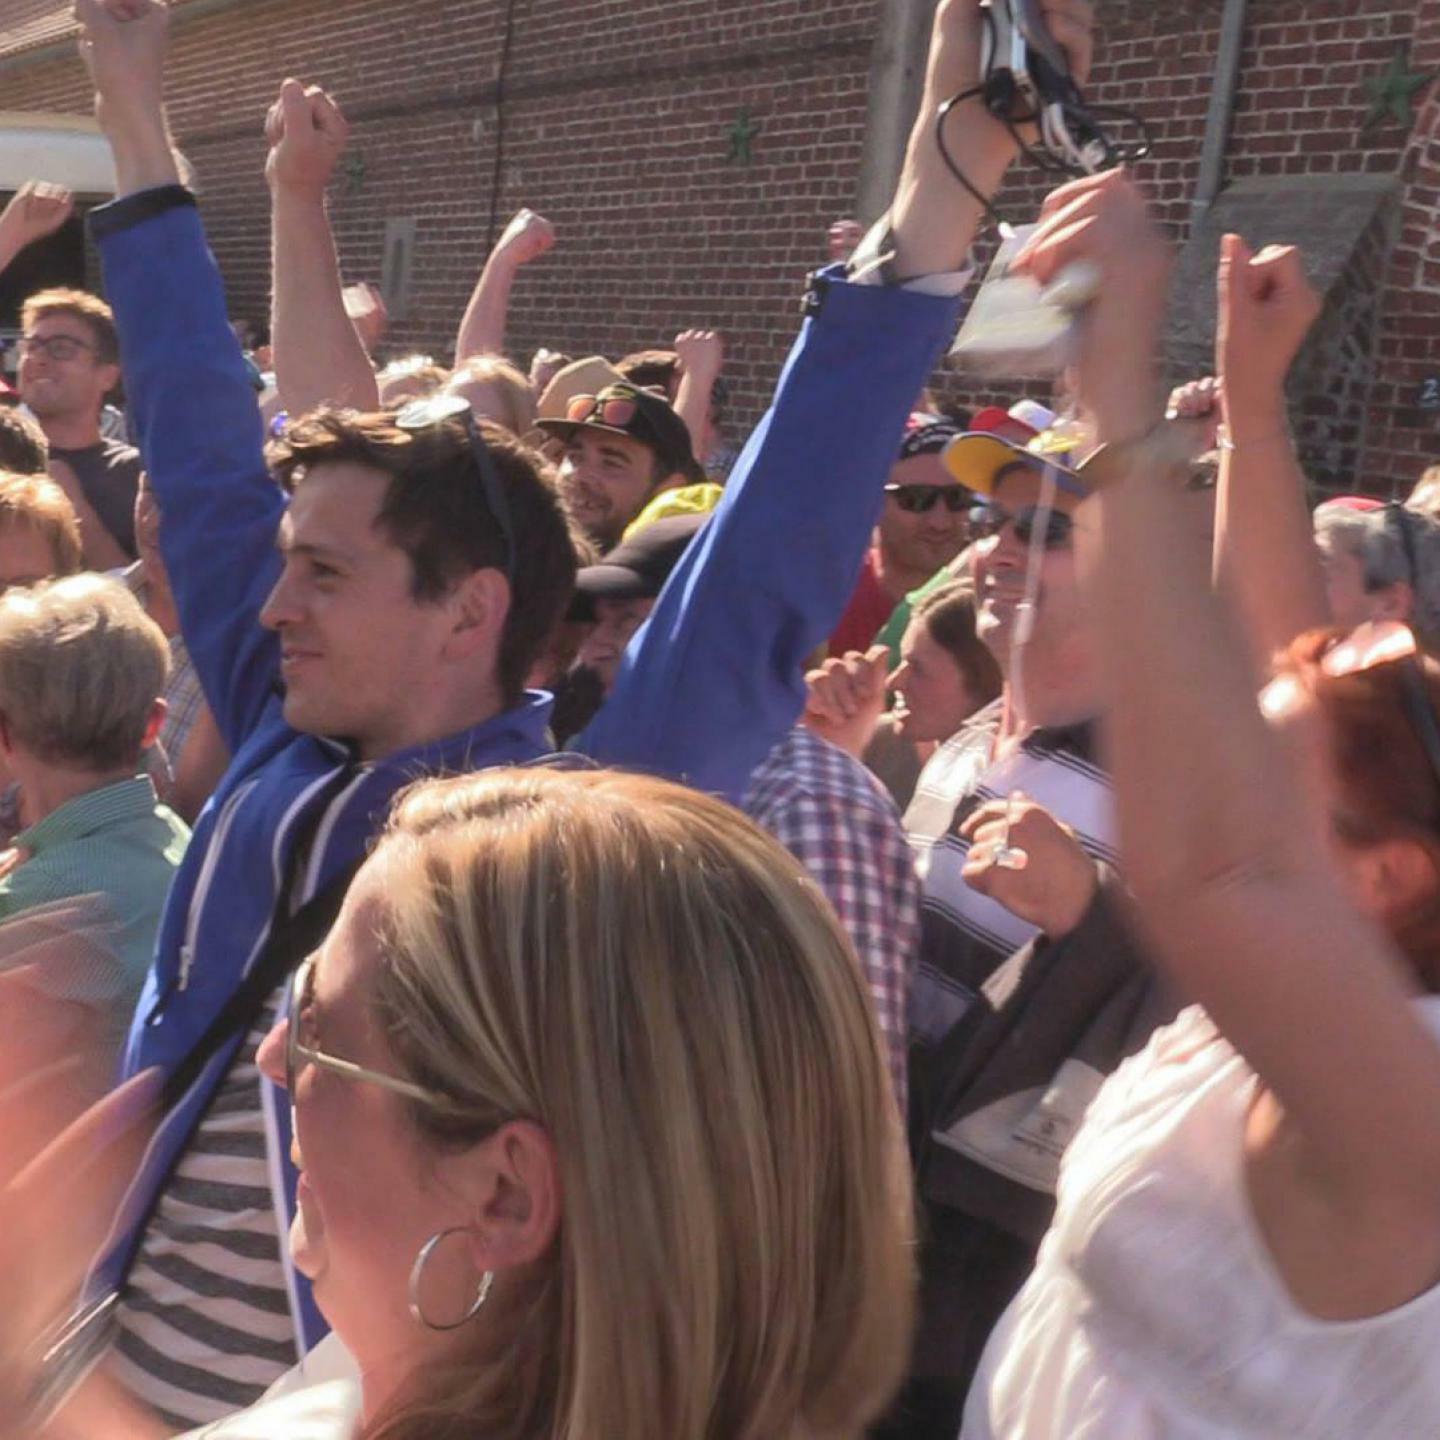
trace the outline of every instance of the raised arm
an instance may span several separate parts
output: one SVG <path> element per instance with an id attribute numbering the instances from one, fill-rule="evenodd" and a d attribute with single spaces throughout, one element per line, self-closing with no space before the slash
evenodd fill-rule
<path id="1" fill-rule="evenodd" d="M 346 143 L 349 128 L 339 107 L 322 89 L 287 78 L 266 120 L 266 136 L 270 149 L 265 171 L 272 195 L 272 243 L 273 283 L 272 333 L 277 385 L 283 405 L 294 416 L 327 404 L 363 410 L 378 408 L 378 388 L 371 362 L 359 334 L 346 311 L 337 254 L 326 208 L 326 190 Z"/>
<path id="2" fill-rule="evenodd" d="M 982 210 L 955 182 L 939 158 L 933 127 L 937 107 L 977 79 L 981 17 L 977 0 L 943 0 L 937 12 L 925 93 L 892 213 L 895 277 L 856 256 L 862 283 L 847 281 L 840 266 L 823 272 L 812 285 L 806 322 L 781 378 L 772 407 L 743 451 L 716 514 L 673 572 L 648 623 L 633 639 L 610 700 L 582 738 L 580 747 L 603 761 L 682 777 L 697 786 L 738 800 L 753 769 L 799 717 L 805 700 L 804 665 L 843 611 L 862 563 L 904 421 L 958 320 L 964 265 Z M 953 153 L 975 183 L 997 184 L 1014 152 L 1011 137 L 980 105 L 956 112 L 948 136 Z M 1053 0 L 1045 8 L 1054 32 L 1076 57 L 1080 73 L 1088 66 L 1091 7 L 1082 0 Z M 881 283 L 884 279 L 930 277 L 915 287 Z"/>
<path id="3" fill-rule="evenodd" d="M 258 623 L 259 610 L 279 570 L 274 537 L 285 504 L 264 463 L 261 429 L 253 390 L 228 318 L 221 283 L 191 196 L 181 189 L 162 104 L 168 11 L 158 0 L 78 0 L 82 47 L 97 93 L 97 112 L 115 158 L 119 199 L 91 216 L 119 332 L 128 398 L 152 486 L 162 509 L 161 543 L 185 637 L 220 728 L 233 751 L 244 740 L 271 696 L 278 669 L 278 648 Z"/>
<path id="4" fill-rule="evenodd" d="M 1247 647 L 1209 582 L 1207 556 L 1185 509 L 1176 475 L 1149 429 L 1157 418 L 1152 357 L 1162 315 L 1169 254 L 1138 193 L 1117 173 L 1060 191 L 1031 247 L 1029 263 L 1043 282 L 1076 258 L 1094 261 L 1103 276 L 1101 293 L 1085 318 L 1081 394 L 1099 418 L 1102 438 L 1126 443 L 1099 498 L 1084 505 L 1076 520 L 1098 609 L 1108 692 L 1108 727 L 1125 868 L 1155 953 L 1189 996 L 1198 999 L 1285 1106 L 1343 1209 L 1355 1203 L 1371 1221 L 1378 1205 L 1400 1225 L 1421 1215 L 1433 1241 L 1440 1168 L 1440 1049 L 1412 1012 L 1409 987 L 1388 941 L 1354 908 L 1334 860 L 1327 803 L 1301 775 L 1308 748 L 1326 744 L 1313 718 L 1298 717 L 1282 735 L 1261 719 Z"/>
<path id="5" fill-rule="evenodd" d="M 1286 376 L 1321 307 L 1306 278 L 1300 253 L 1292 247 L 1272 247 L 1254 256 L 1239 235 L 1224 237 L 1218 279 L 1217 365 L 1226 430 L 1222 443 L 1216 531 L 1215 571 L 1217 579 L 1239 608 L 1258 668 L 1263 672 L 1274 655 L 1304 631 L 1330 622 L 1324 584 L 1307 503 L 1305 479 L 1290 435 L 1284 386 Z"/>
<path id="6" fill-rule="evenodd" d="M 0 272 L 4 271 L 24 249 L 59 230 L 71 217 L 74 207 L 70 191 L 61 185 L 29 179 L 18 190 L 0 214 Z"/>
<path id="7" fill-rule="evenodd" d="M 713 389 L 723 367 L 724 353 L 723 339 L 717 332 L 693 329 L 682 332 L 675 340 L 675 350 L 680 362 L 680 380 L 674 399 L 674 408 L 687 427 L 695 457 L 703 464 L 707 457 L 711 441 L 710 422 Z"/>
<path id="8" fill-rule="evenodd" d="M 487 259 L 470 298 L 458 331 L 455 348 L 456 368 L 478 355 L 503 354 L 511 293 L 515 279 L 522 267 L 548 252 L 555 244 L 555 230 L 546 218 L 528 209 L 522 209 L 512 219 Z"/>

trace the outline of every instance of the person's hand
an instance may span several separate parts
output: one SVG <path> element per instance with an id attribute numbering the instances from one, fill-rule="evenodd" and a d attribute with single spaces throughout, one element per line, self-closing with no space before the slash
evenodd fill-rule
<path id="1" fill-rule="evenodd" d="M 1218 443 L 1220 426 L 1223 420 L 1223 385 L 1216 377 L 1207 376 L 1175 387 L 1172 391 L 1166 408 L 1166 418 L 1173 423 L 1196 426 L 1200 433 L 1195 448 L 1197 454 L 1213 450 Z"/>
<path id="2" fill-rule="evenodd" d="M 972 842 L 961 875 L 973 889 L 997 901 L 1015 916 L 1030 923 L 1055 940 L 1076 928 L 1091 904 L 1099 884 L 1096 864 L 1084 851 L 1072 832 L 1041 805 L 1020 796 L 981 804 L 962 824 L 958 833 Z M 1028 857 L 1024 868 L 1006 868 L 996 863 L 996 856 L 1006 844 Z"/>
<path id="3" fill-rule="evenodd" d="M 674 341 L 674 349 L 679 359 L 682 373 L 693 376 L 700 382 L 713 382 L 719 375 L 723 366 L 724 352 L 723 340 L 720 334 L 709 330 L 690 329 L 679 334 Z"/>
<path id="4" fill-rule="evenodd" d="M 884 710 L 890 657 L 887 646 L 876 645 L 866 652 L 850 652 L 843 656 L 830 658 L 806 675 L 807 700 L 802 722 L 818 735 L 858 758 L 864 753 Z"/>
<path id="5" fill-rule="evenodd" d="M 15 253 L 57 231 L 67 222 L 74 212 L 73 196 L 64 185 L 30 179 L 24 183 L 0 214 L 0 249 Z"/>
<path id="6" fill-rule="evenodd" d="M 556 352 L 542 346 L 535 351 L 531 360 L 528 373 L 530 386 L 537 399 L 541 396 L 559 371 L 571 362 L 563 352 Z"/>
<path id="7" fill-rule="evenodd" d="M 292 78 L 284 80 L 277 100 L 268 113 L 264 132 L 270 149 L 266 164 L 266 178 L 273 190 L 322 196 L 346 147 L 349 125 L 337 103 L 319 86 L 307 86 Z"/>
<path id="8" fill-rule="evenodd" d="M 1268 433 L 1283 427 L 1284 404 L 1283 389 L 1286 375 L 1323 306 L 1320 298 L 1306 276 L 1301 252 L 1294 247 L 1269 246 L 1256 255 L 1239 235 L 1228 234 L 1223 238 L 1217 277 L 1218 315 L 1216 350 L 1218 372 L 1224 385 L 1226 422 L 1233 435 Z"/>
<path id="9" fill-rule="evenodd" d="M 1012 263 L 1011 270 L 1030 274 L 1044 287 L 1071 271 L 1095 282 L 1096 293 L 1077 316 L 1080 344 L 1076 375 L 1081 406 L 1094 418 L 1100 442 L 1125 442 L 1148 432 L 1160 416 L 1155 364 L 1166 307 L 1172 248 L 1152 218 L 1143 194 L 1123 171 L 1115 170 L 1070 183 L 1053 192 L 1044 203 L 1039 225 Z"/>
<path id="10" fill-rule="evenodd" d="M 551 250 L 556 242 L 555 229 L 549 220 L 528 208 L 522 208 L 510 221 L 496 245 L 496 254 L 518 268 L 534 261 Z"/>
<path id="11" fill-rule="evenodd" d="M 982 35 L 985 22 L 977 0 L 941 0 L 931 58 L 933 79 L 939 79 L 945 100 L 981 83 Z M 1094 4 L 1089 0 L 1040 0 L 1041 18 L 1051 37 L 1066 55 L 1074 82 L 1081 87 L 1088 80 L 1094 55 Z M 1007 128 L 991 117 L 986 128 L 1013 152 L 1015 143 Z M 968 113 L 977 117 L 987 115 L 978 100 L 971 102 Z M 1036 126 L 1020 126 L 1020 134 L 1032 141 L 1038 133 Z"/>
<path id="12" fill-rule="evenodd" d="M 153 1125 L 151 1110 L 162 1086 L 159 1071 L 147 1071 L 114 1090 L 56 1135 L 55 1120 L 65 1112 L 52 1106 L 49 1088 L 64 1096 L 71 1071 L 83 1063 L 74 1056 L 9 1086 L 0 1109 L 0 1133 L 5 1139 L 5 1176 L 0 1188 L 0 1263 L 5 1267 L 7 1299 L 0 1330 L 0 1436 L 31 1439 L 35 1433 L 28 1410 L 46 1337 L 73 1306 L 86 1273 L 114 1223 L 114 1216 L 137 1169 Z M 47 1004 L 36 996 L 36 1005 L 42 1014 Z"/>
<path id="13" fill-rule="evenodd" d="M 113 141 L 116 131 L 163 123 L 164 66 L 168 47 L 169 8 L 165 0 L 74 0 L 73 16 L 80 26 L 79 49 L 96 92 L 96 116 Z"/>
<path id="14" fill-rule="evenodd" d="M 345 288 L 343 296 L 345 309 L 369 354 L 373 355 L 388 329 L 388 312 L 383 296 L 377 287 L 369 282 L 360 282 Z"/>

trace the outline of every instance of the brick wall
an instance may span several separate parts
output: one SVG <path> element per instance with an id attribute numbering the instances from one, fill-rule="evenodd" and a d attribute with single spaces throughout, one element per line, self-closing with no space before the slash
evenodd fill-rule
<path id="1" fill-rule="evenodd" d="M 691 0 L 632 6 L 609 0 L 518 0 L 514 6 L 500 190 L 494 195 L 496 116 L 491 103 L 507 8 L 494 0 L 410 0 L 383 8 L 368 0 L 254 0 L 176 28 L 171 86 L 172 122 L 205 187 L 204 208 L 236 314 L 264 314 L 268 257 L 261 125 L 280 79 L 291 73 L 332 88 L 352 121 L 355 173 L 336 187 L 333 215 L 347 278 L 380 277 L 385 219 L 412 216 L 418 220 L 412 305 L 391 335 L 396 345 L 446 354 L 492 227 L 526 204 L 554 220 L 562 242 L 553 255 L 522 275 L 514 297 L 510 350 L 525 357 L 537 346 L 614 354 L 667 341 L 691 324 L 725 331 L 741 417 L 757 417 L 795 329 L 804 274 L 824 257 L 825 229 L 853 204 L 877 1 Z M 74 110 L 88 104 L 77 65 L 64 59 L 8 76 L 6 106 Z M 758 127 L 750 166 L 728 160 L 731 130 L 747 107 Z"/>
<path id="2" fill-rule="evenodd" d="M 267 258 L 261 120 L 281 77 L 291 72 L 332 87 L 353 119 L 355 169 L 337 189 L 333 213 L 348 278 L 379 276 L 385 219 L 411 215 L 419 222 L 413 302 L 394 340 L 443 355 L 493 226 L 527 203 L 557 222 L 562 246 L 520 279 L 509 347 L 521 357 L 537 346 L 615 353 L 665 340 L 686 324 L 714 325 L 726 333 L 741 425 L 758 414 L 794 329 L 800 276 L 822 257 L 825 225 L 851 207 L 862 145 L 869 50 L 886 5 L 875 0 L 668 0 L 514 0 L 412 0 L 381 8 L 370 0 L 251 0 L 177 27 L 172 100 L 176 128 L 206 187 L 205 208 L 237 314 L 264 313 Z M 1440 329 L 1440 251 L 1434 238 L 1440 198 L 1440 104 L 1428 103 L 1413 138 L 1389 120 L 1365 130 L 1368 81 L 1410 43 L 1413 69 L 1440 73 L 1440 0 L 1250 0 L 1226 179 L 1402 172 L 1411 183 L 1393 214 L 1366 233 L 1342 279 L 1296 392 L 1304 442 L 1325 484 L 1342 484 L 1356 471 L 1381 489 L 1412 475 L 1434 446 L 1436 415 L 1416 403 Z M 1101 50 L 1091 93 L 1101 102 L 1136 106 L 1151 124 L 1156 150 L 1140 170 L 1177 242 L 1186 241 L 1220 34 L 1222 0 L 1100 0 Z M 6 106 L 74 110 L 88 106 L 77 64 L 57 59 L 6 76 Z M 500 190 L 492 194 L 496 133 L 493 93 L 508 13 L 513 13 Z M 1024 220 L 1046 189 L 1042 176 L 1021 169 L 998 201 L 1002 213 Z M 729 135 L 743 107 L 760 123 L 751 167 L 728 162 Z M 936 378 L 942 396 L 960 405 L 1013 399 L 952 374 Z"/>
<path id="3" fill-rule="evenodd" d="M 1365 86 L 1423 26 L 1431 49 L 1414 48 L 1412 68 L 1440 72 L 1440 4 L 1412 5 L 1390 0 L 1250 0 L 1224 182 L 1305 175 L 1395 173 L 1413 148 L 1403 130 L 1389 121 L 1363 129 L 1371 105 Z M 1398 473 L 1376 458 L 1398 444 L 1422 447 L 1431 431 L 1392 434 L 1392 413 L 1406 382 L 1390 378 L 1422 365 L 1403 356 L 1389 329 L 1405 328 L 1416 351 L 1440 341 L 1440 292 L 1434 312 L 1407 315 L 1402 273 L 1389 265 L 1395 216 L 1381 214 L 1366 232 L 1337 286 L 1293 387 L 1301 447 L 1318 490 L 1350 489 L 1361 473 L 1369 486 L 1389 492 L 1392 477 L 1416 473 L 1418 448 L 1412 448 Z M 1097 102 L 1136 107 L 1152 129 L 1154 154 L 1136 169 L 1178 245 L 1188 241 L 1220 34 L 1223 0 L 1102 0 L 1100 49 L 1091 92 Z M 1019 172 L 996 203 L 1003 214 L 1018 221 L 1033 214 L 1046 188 L 1036 176 Z M 939 385 L 944 399 L 963 405 L 1009 402 L 1015 387 L 989 388 L 950 374 Z M 1411 203 L 1411 240 L 1419 246 L 1434 214 L 1418 214 Z M 1440 113 L 1430 118 L 1440 165 Z M 1051 399 L 1048 386 L 1027 387 L 1036 398 Z M 1306 242 L 1304 233 L 1260 237 Z M 1436 172 L 1434 199 L 1440 203 L 1440 173 Z M 1193 363 L 1208 369 L 1202 354 Z"/>

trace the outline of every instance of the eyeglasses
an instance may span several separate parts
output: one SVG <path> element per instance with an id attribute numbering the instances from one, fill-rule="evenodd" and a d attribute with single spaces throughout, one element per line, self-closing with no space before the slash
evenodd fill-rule
<path id="1" fill-rule="evenodd" d="M 993 503 L 977 509 L 972 520 L 972 529 L 981 538 L 1000 534 L 1007 525 L 1013 525 L 1017 539 L 1025 545 L 1030 543 L 1041 513 L 1045 515 L 1044 548 L 1049 550 L 1062 548 L 1071 542 L 1073 524 L 1070 516 L 1062 511 L 1034 506 L 1026 507 L 1013 513 Z"/>
<path id="2" fill-rule="evenodd" d="M 1365 622 L 1330 648 L 1321 661 L 1322 671 L 1333 677 L 1352 675 L 1390 664 L 1396 665 L 1407 720 L 1425 752 L 1438 786 L 1440 782 L 1440 727 L 1419 660 L 1419 647 L 1411 627 L 1395 621 Z"/>
<path id="3" fill-rule="evenodd" d="M 575 395 L 566 406 L 565 417 L 568 422 L 580 424 L 598 423 L 616 429 L 626 429 L 633 420 L 638 410 L 638 404 L 632 391 L 609 393 L 603 399 L 593 395 Z"/>
<path id="4" fill-rule="evenodd" d="M 292 973 L 289 983 L 286 1008 L 288 1019 L 286 1062 L 286 1084 L 292 1100 L 296 1092 L 296 1081 L 301 1062 L 306 1061 L 349 1079 L 372 1083 L 403 1096 L 434 1107 L 445 1108 L 449 1103 L 441 1096 L 414 1083 L 370 1069 L 326 1053 L 319 1048 L 314 1011 L 315 956 L 311 955 Z"/>
<path id="5" fill-rule="evenodd" d="M 25 355 L 43 354 L 53 361 L 64 363 L 74 359 L 83 352 L 98 353 L 98 346 L 73 336 L 61 334 L 46 337 L 34 334 L 22 336 L 20 343 L 22 351 Z"/>
<path id="6" fill-rule="evenodd" d="M 469 402 L 461 396 L 438 394 L 417 399 L 404 406 L 396 415 L 394 423 L 397 428 L 412 433 L 429 429 L 451 419 L 459 419 L 463 424 L 480 479 L 485 502 L 500 532 L 504 551 L 504 572 L 512 585 L 515 578 L 516 543 L 512 515 L 495 462 L 481 435 Z"/>
<path id="7" fill-rule="evenodd" d="M 952 516 L 968 510 L 973 506 L 973 498 L 965 487 L 956 485 L 888 484 L 884 488 L 884 492 L 893 499 L 902 511 L 913 514 L 929 514 L 940 502 Z"/>

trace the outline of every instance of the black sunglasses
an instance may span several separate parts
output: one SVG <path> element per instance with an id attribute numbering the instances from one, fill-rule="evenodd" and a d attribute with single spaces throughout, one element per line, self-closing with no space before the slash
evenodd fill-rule
<path id="1" fill-rule="evenodd" d="M 972 527 L 976 535 L 983 538 L 1000 534 L 1007 525 L 1013 525 L 1017 539 L 1026 544 L 1030 543 L 1041 515 L 1044 515 L 1043 545 L 1047 550 L 1061 548 L 1070 543 L 1073 531 L 1072 519 L 1069 515 L 1061 511 L 1034 506 L 1026 507 L 1013 513 L 993 503 L 976 509 L 972 521 Z"/>
<path id="2" fill-rule="evenodd" d="M 412 433 L 428 429 L 451 419 L 459 419 L 464 426 L 479 475 L 486 504 L 500 532 L 505 557 L 503 566 L 507 579 L 514 584 L 516 547 L 512 515 L 495 462 L 481 435 L 469 402 L 459 395 L 437 394 L 412 401 L 398 412 L 394 421 L 396 428 Z"/>
<path id="3" fill-rule="evenodd" d="M 893 498 L 902 511 L 913 514 L 927 514 L 941 501 L 950 514 L 957 514 L 969 510 L 973 503 L 970 492 L 961 485 L 887 484 L 883 487 L 885 494 Z"/>

